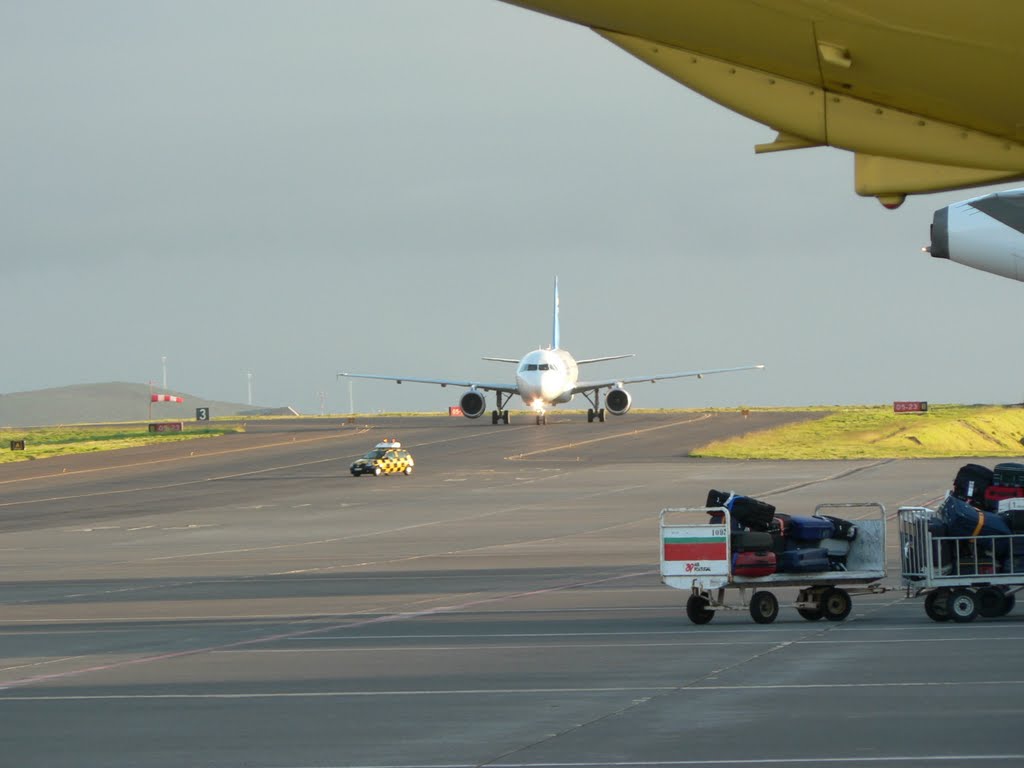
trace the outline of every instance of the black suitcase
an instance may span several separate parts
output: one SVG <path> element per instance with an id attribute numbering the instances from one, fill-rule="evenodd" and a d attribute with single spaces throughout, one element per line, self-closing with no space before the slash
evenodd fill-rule
<path id="1" fill-rule="evenodd" d="M 1007 462 L 997 464 L 994 469 L 992 485 L 1016 487 L 1024 487 L 1024 464 L 1019 463 Z"/>
<path id="2" fill-rule="evenodd" d="M 966 464 L 959 469 L 953 484 L 953 495 L 962 500 L 984 504 L 984 492 L 993 482 L 994 471 L 981 465 L 973 464 Z"/>
<path id="3" fill-rule="evenodd" d="M 713 489 L 708 491 L 705 507 L 721 507 L 725 505 L 732 493 L 728 491 L 721 491 Z"/>
<path id="4" fill-rule="evenodd" d="M 747 532 L 736 532 L 731 534 L 731 547 L 733 552 L 758 551 L 765 551 L 772 550 L 772 536 L 766 532 L 759 532 L 749 531 Z"/>
<path id="5" fill-rule="evenodd" d="M 1012 533 L 1024 533 L 1024 509 L 1010 509 L 998 513 L 1001 518 L 1005 521 L 1010 529 Z M 1019 553 L 1024 555 L 1024 549 Z"/>
<path id="6" fill-rule="evenodd" d="M 734 495 L 728 504 L 733 520 L 754 531 L 767 531 L 775 513 L 775 507 L 768 503 L 745 496 Z"/>
<path id="7" fill-rule="evenodd" d="M 791 516 L 783 513 L 775 513 L 773 519 L 769 525 L 768 532 L 772 539 L 772 550 L 778 555 L 786 550 L 792 529 L 791 520 Z"/>
<path id="8" fill-rule="evenodd" d="M 826 515 L 816 515 L 818 517 L 832 522 L 834 529 L 834 538 L 843 539 L 850 541 L 855 540 L 857 533 L 857 528 L 855 524 L 848 520 Z"/>

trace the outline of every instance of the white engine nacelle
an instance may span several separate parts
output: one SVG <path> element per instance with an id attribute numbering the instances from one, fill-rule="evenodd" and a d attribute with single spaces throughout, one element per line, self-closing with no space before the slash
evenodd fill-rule
<path id="1" fill-rule="evenodd" d="M 969 267 L 1024 282 L 1024 189 L 1003 192 L 995 193 L 954 204 L 935 212 L 931 229 L 931 244 L 925 250 L 934 257 L 949 260 Z"/>
<path id="2" fill-rule="evenodd" d="M 472 419 L 480 417 L 486 411 L 486 401 L 484 395 L 479 391 L 474 389 L 470 389 L 462 395 L 460 402 L 460 406 L 465 417 Z"/>
<path id="3" fill-rule="evenodd" d="M 614 415 L 622 415 L 628 412 L 631 406 L 631 396 L 626 390 L 617 387 L 611 389 L 607 394 L 605 400 L 606 407 L 609 412 Z"/>

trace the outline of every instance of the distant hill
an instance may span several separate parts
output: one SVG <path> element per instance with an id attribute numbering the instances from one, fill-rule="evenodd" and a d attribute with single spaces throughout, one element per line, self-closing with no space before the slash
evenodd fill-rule
<path id="1" fill-rule="evenodd" d="M 0 395 L 0 427 L 52 426 L 61 424 L 148 421 L 151 389 L 147 384 L 112 382 L 80 385 Z M 197 407 L 208 407 L 212 417 L 235 415 L 251 415 L 282 412 L 288 409 L 262 407 L 212 400 L 174 390 L 164 391 L 158 388 L 152 392 L 177 395 L 185 398 L 183 403 L 152 403 L 153 420 L 194 420 Z"/>

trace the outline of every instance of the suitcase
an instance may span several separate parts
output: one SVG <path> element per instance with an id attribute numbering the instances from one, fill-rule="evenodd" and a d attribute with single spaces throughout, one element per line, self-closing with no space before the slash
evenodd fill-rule
<path id="1" fill-rule="evenodd" d="M 820 547 L 826 549 L 829 559 L 840 558 L 845 559 L 849 554 L 851 546 L 850 541 L 846 539 L 834 538 L 827 538 L 820 541 Z"/>
<path id="2" fill-rule="evenodd" d="M 1000 485 L 990 485 L 984 492 L 985 508 L 993 510 L 998 509 L 998 502 L 1006 499 L 1024 497 L 1024 487 L 1019 487 Z"/>
<path id="3" fill-rule="evenodd" d="M 769 551 L 751 552 L 738 552 L 733 555 L 733 574 L 737 576 L 758 577 L 770 575 L 776 572 L 777 565 L 775 553 Z"/>
<path id="4" fill-rule="evenodd" d="M 1007 486 L 1024 487 L 1024 464 L 1009 462 L 996 464 L 993 473 L 992 485 Z"/>
<path id="5" fill-rule="evenodd" d="M 777 558 L 777 570 L 781 572 L 804 573 L 830 571 L 831 567 L 826 549 L 821 548 L 812 548 L 808 549 L 789 549 Z"/>
<path id="6" fill-rule="evenodd" d="M 767 551 L 772 549 L 772 538 L 770 534 L 766 532 L 758 532 L 750 531 L 748 532 L 735 532 L 731 534 L 731 539 L 730 543 L 733 552 L 756 551 Z"/>
<path id="7" fill-rule="evenodd" d="M 775 512 L 775 507 L 768 503 L 741 495 L 733 495 L 727 503 L 727 505 L 734 520 L 753 531 L 767 531 Z"/>
<path id="8" fill-rule="evenodd" d="M 1016 509 L 1000 509 L 998 514 L 1006 523 L 1012 533 L 1024 533 L 1024 508 L 1018 508 Z M 1015 554 L 1020 554 L 1024 555 L 1024 547 L 1020 547 L 1015 539 L 1014 544 Z"/>
<path id="9" fill-rule="evenodd" d="M 829 521 L 834 525 L 834 537 L 851 541 L 855 539 L 857 534 L 857 528 L 855 524 L 850 521 L 843 519 L 826 515 L 815 515 L 818 517 Z"/>
<path id="10" fill-rule="evenodd" d="M 829 520 L 820 517 L 800 516 L 792 516 L 790 538 L 802 542 L 813 542 L 834 537 L 835 529 L 833 523 Z"/>
<path id="11" fill-rule="evenodd" d="M 996 509 L 1001 513 L 1013 510 L 1024 510 L 1024 498 L 1012 498 L 999 501 Z"/>
<path id="12" fill-rule="evenodd" d="M 723 491 L 712 489 L 708 491 L 705 507 L 720 507 L 724 506 L 733 492 Z"/>
<path id="13" fill-rule="evenodd" d="M 769 525 L 768 532 L 772 539 L 772 550 L 777 554 L 786 550 L 786 545 L 789 539 L 791 530 L 791 516 L 783 513 L 776 513 L 772 521 Z"/>
<path id="14" fill-rule="evenodd" d="M 961 500 L 983 502 L 985 489 L 993 483 L 993 471 L 981 465 L 973 464 L 966 464 L 959 469 L 953 484 L 953 495 Z"/>

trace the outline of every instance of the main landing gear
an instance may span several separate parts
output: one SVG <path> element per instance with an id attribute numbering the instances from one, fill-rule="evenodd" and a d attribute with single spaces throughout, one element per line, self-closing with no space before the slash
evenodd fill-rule
<path id="1" fill-rule="evenodd" d="M 509 412 L 505 407 L 512 396 L 511 392 L 503 397 L 502 391 L 496 391 L 497 403 L 497 409 L 492 411 L 492 424 L 495 425 L 501 422 L 506 425 L 509 424 Z"/>
<path id="2" fill-rule="evenodd" d="M 605 422 L 605 409 L 599 407 L 600 399 L 600 389 L 595 389 L 592 393 L 584 392 L 582 394 L 592 406 L 587 412 L 587 417 L 588 423 L 592 423 L 596 420 L 602 423 Z"/>
<path id="3" fill-rule="evenodd" d="M 546 425 L 547 423 L 546 412 L 541 412 L 536 414 L 536 425 Z"/>

